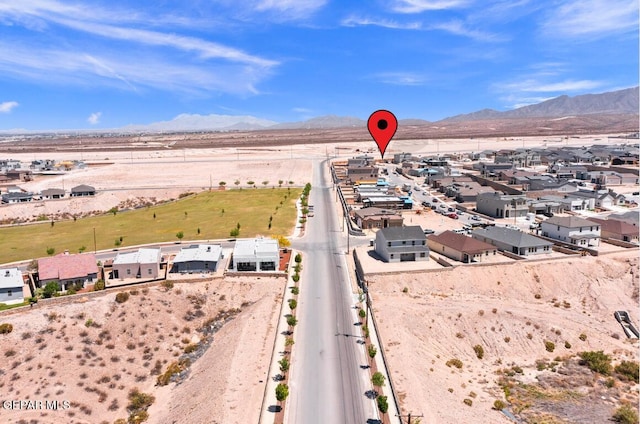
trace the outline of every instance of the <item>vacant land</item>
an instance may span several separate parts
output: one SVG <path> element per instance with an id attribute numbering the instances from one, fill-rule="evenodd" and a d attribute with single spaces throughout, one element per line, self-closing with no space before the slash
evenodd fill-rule
<path id="1" fill-rule="evenodd" d="M 160 286 L 125 290 L 129 297 L 122 303 L 116 302 L 116 291 L 111 291 L 88 298 L 65 299 L 65 304 L 47 305 L 44 301 L 28 311 L 0 316 L 0 322 L 13 325 L 12 333 L 1 335 L 0 396 L 2 400 L 48 400 L 69 401 L 69 407 L 56 410 L 3 410 L 1 422 L 6 423 L 30 422 L 49 423 L 112 423 L 118 418 L 127 419 L 130 415 L 130 391 L 135 388 L 153 398 L 147 412 L 150 422 L 164 423 L 177 422 L 250 423 L 258 420 L 285 279 L 237 277 L 200 282 L 178 283 L 172 288 Z M 177 373 L 170 377 L 172 367 Z"/>
<path id="2" fill-rule="evenodd" d="M 0 257 L 4 263 L 47 255 L 49 247 L 59 253 L 67 249 L 72 252 L 94 249 L 94 229 L 96 246 L 98 250 L 156 242 L 177 241 L 179 232 L 187 240 L 201 240 L 227 238 L 232 230 L 240 225 L 239 237 L 288 235 L 295 223 L 296 212 L 295 203 L 301 192 L 298 188 L 271 188 L 267 189 L 248 189 L 204 192 L 186 197 L 180 200 L 156 206 L 150 206 L 128 211 L 116 211 L 100 216 L 29 225 L 0 228 Z"/>
<path id="3" fill-rule="evenodd" d="M 633 250 L 599 257 L 584 257 L 534 263 L 516 263 L 509 265 L 473 266 L 406 276 L 372 276 L 369 285 L 391 374 L 403 411 L 424 414 L 423 423 L 489 422 L 493 423 L 510 422 L 504 415 L 492 409 L 495 400 L 501 400 L 525 422 L 571 423 L 606 422 L 624 399 L 638 403 L 638 385 L 617 381 L 615 387 L 607 388 L 605 380 L 575 364 L 575 355 L 583 351 L 603 351 L 613 357 L 615 363 L 624 360 L 638 361 L 638 345 L 627 340 L 613 313 L 617 310 L 628 310 L 637 321 L 639 280 L 637 250 Z M 509 397 L 505 397 L 503 376 L 514 373 L 519 382 L 506 382 L 514 387 Z M 483 358 L 479 358 L 474 346 L 482 346 Z M 533 416 L 547 416 L 546 420 L 536 421 Z M 550 366 L 542 368 L 536 361 L 542 361 Z M 558 373 L 569 374 L 564 380 Z M 470 406 L 465 405 L 465 398 L 472 402 Z M 574 361 L 564 362 L 571 355 Z M 554 365 L 556 357 L 563 358 Z"/>

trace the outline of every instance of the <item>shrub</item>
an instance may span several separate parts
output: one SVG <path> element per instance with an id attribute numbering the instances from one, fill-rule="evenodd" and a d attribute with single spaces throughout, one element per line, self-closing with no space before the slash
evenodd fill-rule
<path id="1" fill-rule="evenodd" d="M 198 345 L 194 343 L 189 343 L 191 344 L 186 345 L 183 350 L 184 350 L 184 353 L 188 354 L 193 352 L 198 349 Z"/>
<path id="2" fill-rule="evenodd" d="M 281 383 L 275 388 L 277 402 L 278 401 L 281 402 L 285 400 L 288 397 L 289 391 L 287 384 Z"/>
<path id="3" fill-rule="evenodd" d="M 230 231 L 230 237 L 238 237 L 240 233 L 239 229 L 235 228 Z"/>
<path id="4" fill-rule="evenodd" d="M 478 358 L 479 359 L 483 359 L 484 354 L 484 350 L 482 346 L 478 344 L 473 347 L 475 353 Z"/>
<path id="5" fill-rule="evenodd" d="M 579 335 L 579 339 L 582 341 L 586 341 L 587 337 L 588 336 L 584 333 L 582 333 Z"/>
<path id="6" fill-rule="evenodd" d="M 506 403 L 501 400 L 495 400 L 493 405 L 493 409 L 500 411 L 506 407 Z"/>
<path id="7" fill-rule="evenodd" d="M 115 299 L 117 303 L 123 303 L 127 301 L 129 299 L 130 295 L 128 292 L 119 292 L 121 293 L 117 293 Z"/>
<path id="8" fill-rule="evenodd" d="M 297 323 L 298 322 L 296 317 L 292 315 L 291 315 L 287 317 L 287 324 L 292 327 L 296 325 Z"/>
<path id="9" fill-rule="evenodd" d="M 553 352 L 555 348 L 555 344 L 553 342 L 546 340 L 548 341 L 544 341 L 546 351 L 551 352 Z"/>
<path id="10" fill-rule="evenodd" d="M 611 358 L 602 351 L 590 351 L 588 352 L 581 352 L 577 355 L 579 355 L 581 359 L 580 364 L 585 365 L 590 369 L 595 372 L 605 375 L 610 375 L 612 367 L 611 362 Z"/>
<path id="11" fill-rule="evenodd" d="M 465 398 L 462 402 L 468 406 L 472 406 L 472 402 L 473 403 L 471 399 Z"/>
<path id="12" fill-rule="evenodd" d="M 279 361 L 278 362 L 280 366 L 280 371 L 283 372 L 283 373 L 288 371 L 290 367 L 290 364 L 287 358 L 283 358 Z"/>
<path id="13" fill-rule="evenodd" d="M 566 349 L 569 349 L 573 346 L 567 341 L 566 340 L 564 345 Z"/>
<path id="14" fill-rule="evenodd" d="M 293 338 L 291 337 L 287 337 L 285 340 L 285 346 L 290 347 L 288 346 L 292 346 L 295 343 Z"/>
<path id="15" fill-rule="evenodd" d="M 359 313 L 359 317 L 361 318 L 365 318 L 366 316 L 366 311 L 364 309 L 360 308 Z"/>
<path id="16" fill-rule="evenodd" d="M 185 369 L 189 362 L 184 360 L 182 360 L 177 362 L 175 361 L 170 364 L 165 372 L 157 377 L 156 385 L 161 386 L 167 385 L 170 381 L 172 376 L 181 372 Z"/>
<path id="17" fill-rule="evenodd" d="M 295 286 L 291 288 L 291 293 L 295 295 L 298 295 L 299 293 L 299 287 Z"/>
<path id="18" fill-rule="evenodd" d="M 167 280 L 163 281 L 162 281 L 161 285 L 166 291 L 171 290 L 174 286 L 174 285 L 173 281 Z"/>
<path id="19" fill-rule="evenodd" d="M 140 392 L 136 387 L 130 391 L 128 396 L 129 402 L 127 406 L 127 410 L 132 413 L 135 412 L 145 410 L 151 406 L 155 401 L 155 397 L 152 395 Z"/>
<path id="20" fill-rule="evenodd" d="M 628 404 L 624 404 L 616 410 L 612 417 L 612 419 L 616 422 L 624 424 L 634 424 L 638 423 L 638 414 L 635 408 Z"/>
<path id="21" fill-rule="evenodd" d="M 377 373 L 374 373 L 371 379 L 373 385 L 377 387 L 379 387 L 383 386 L 385 382 L 385 378 L 383 374 L 379 372 L 375 372 Z"/>
<path id="22" fill-rule="evenodd" d="M 52 281 L 48 283 L 47 283 L 44 288 L 42 293 L 45 298 L 50 298 L 54 296 L 60 289 L 60 288 L 57 282 L 53 281 Z"/>
<path id="23" fill-rule="evenodd" d="M 446 364 L 448 367 L 452 367 L 453 366 L 459 369 L 461 369 L 463 365 L 462 361 L 456 358 L 454 358 L 447 361 Z"/>
<path id="24" fill-rule="evenodd" d="M 13 325 L 9 323 L 2 323 L 4 324 L 0 324 L 0 334 L 8 334 L 12 332 L 13 330 Z"/>
<path id="25" fill-rule="evenodd" d="M 623 361 L 615 367 L 615 372 L 621 376 L 625 379 L 639 383 L 639 366 L 638 362 L 630 361 Z"/>
<path id="26" fill-rule="evenodd" d="M 301 254 L 299 253 L 294 257 L 294 261 L 297 263 L 301 263 L 302 259 Z"/>
<path id="27" fill-rule="evenodd" d="M 379 411 L 384 414 L 388 411 L 388 405 L 387 396 L 378 396 L 377 399 L 377 403 Z"/>
<path id="28" fill-rule="evenodd" d="M 402 290 L 402 292 L 406 294 L 406 292 L 407 294 L 409 290 L 408 287 L 405 286 Z"/>
<path id="29" fill-rule="evenodd" d="M 292 310 L 296 309 L 297 305 L 297 301 L 294 299 L 289 299 L 288 303 L 291 310 Z"/>
<path id="30" fill-rule="evenodd" d="M 105 282 L 102 280 L 98 280 L 94 285 L 94 291 L 104 290 L 105 288 Z"/>
<path id="31" fill-rule="evenodd" d="M 300 275 L 297 273 L 296 273 L 292 276 L 292 280 L 297 283 L 299 280 L 300 279 Z"/>
<path id="32" fill-rule="evenodd" d="M 368 354 L 372 359 L 375 357 L 377 353 L 377 348 L 373 345 L 371 344 L 367 346 Z"/>

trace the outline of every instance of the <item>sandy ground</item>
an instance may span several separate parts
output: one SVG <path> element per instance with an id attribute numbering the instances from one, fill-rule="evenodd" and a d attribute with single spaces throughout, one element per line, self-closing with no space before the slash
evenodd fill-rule
<path id="1" fill-rule="evenodd" d="M 178 283 L 168 292 L 160 286 L 132 291 L 129 300 L 121 304 L 115 302 L 116 290 L 88 299 L 75 299 L 70 304 L 45 306 L 45 301 L 24 312 L 0 315 L 0 322 L 13 324 L 13 333 L 1 336 L 0 400 L 54 400 L 71 402 L 69 407 L 56 410 L 1 410 L 2 423 L 30 422 L 49 423 L 112 423 L 119 418 L 127 419 L 127 394 L 134 386 L 156 398 L 149 411 L 149 423 L 240 423 L 257 422 L 263 396 L 284 279 L 266 278 L 231 277 L 200 282 Z M 235 307 L 241 311 L 213 335 L 213 340 L 202 356 L 192 360 L 188 375 L 182 383 L 156 387 L 157 372 L 164 372 L 170 363 L 181 358 L 187 345 L 205 338 L 197 329 L 208 319 Z"/>
<path id="2" fill-rule="evenodd" d="M 490 423 L 511 422 L 500 413 L 491 409 L 495 399 L 505 399 L 498 385 L 496 371 L 506 366 L 517 365 L 525 368 L 525 374 L 535 369 L 534 360 L 572 354 L 588 350 L 603 350 L 618 359 L 622 358 L 638 360 L 638 346 L 627 341 L 622 329 L 612 315 L 615 310 L 629 310 L 637 323 L 638 297 L 638 250 L 634 250 L 598 257 L 582 257 L 550 262 L 520 263 L 502 265 L 459 267 L 454 270 L 397 276 L 373 276 L 368 279 L 374 307 L 394 384 L 404 413 L 423 414 L 422 423 Z M 600 405 L 605 417 L 610 417 L 616 403 L 603 400 Z M 454 358 L 460 359 L 464 366 L 460 369 L 447 366 L 445 362 Z M 473 345 L 483 345 L 485 354 L 482 361 L 475 356 Z M 544 340 L 554 341 L 556 348 L 552 354 L 545 350 Z M 472 406 L 463 405 L 464 398 L 472 400 Z M 579 339 L 581 332 L 587 335 L 586 342 Z M 572 347 L 565 349 L 564 341 L 569 341 Z M 634 398 L 637 404 L 637 385 Z"/>

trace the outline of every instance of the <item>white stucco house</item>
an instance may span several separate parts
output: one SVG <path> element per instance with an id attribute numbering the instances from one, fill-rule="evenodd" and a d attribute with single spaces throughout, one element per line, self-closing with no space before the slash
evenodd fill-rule
<path id="1" fill-rule="evenodd" d="M 601 234 L 601 226 L 594 222 L 578 217 L 573 216 L 567 217 L 560 217 L 554 216 L 541 223 L 540 231 L 543 236 L 579 246 L 586 247 L 590 247 L 599 246 Z"/>
<path id="2" fill-rule="evenodd" d="M 251 271 L 277 271 L 279 264 L 279 246 L 277 240 L 269 238 L 257 238 L 253 239 L 237 239 L 233 250 L 230 267 L 230 271 L 242 272 Z"/>
<path id="3" fill-rule="evenodd" d="M 141 248 L 136 251 L 128 252 L 119 252 L 113 262 L 112 275 L 113 279 L 135 278 L 152 279 L 157 279 L 160 274 L 161 250 L 158 248 Z"/>

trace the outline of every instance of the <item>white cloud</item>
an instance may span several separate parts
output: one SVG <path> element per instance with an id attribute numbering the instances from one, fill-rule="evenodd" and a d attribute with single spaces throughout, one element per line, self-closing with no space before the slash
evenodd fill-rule
<path id="1" fill-rule="evenodd" d="M 417 22 L 401 23 L 393 20 L 385 19 L 366 18 L 362 17 L 351 16 L 342 20 L 341 25 L 346 27 L 365 26 L 377 26 L 390 29 L 415 30 L 423 29 L 421 23 Z"/>
<path id="2" fill-rule="evenodd" d="M 259 0 L 256 5 L 256 10 L 261 11 L 272 11 L 291 19 L 298 19 L 307 17 L 315 12 L 326 4 L 328 0 Z"/>
<path id="3" fill-rule="evenodd" d="M 19 105 L 18 102 L 12 101 L 8 101 L 6 102 L 0 103 L 0 113 L 10 113 L 13 109 Z"/>
<path id="4" fill-rule="evenodd" d="M 304 114 L 311 114 L 313 111 L 310 109 L 302 107 L 295 107 L 291 110 L 294 112 Z"/>
<path id="5" fill-rule="evenodd" d="M 560 93 L 581 91 L 588 90 L 604 86 L 602 81 L 586 80 L 566 80 L 558 82 L 542 82 L 535 79 L 530 79 L 501 85 L 501 88 L 506 91 L 532 92 L 535 93 Z"/>
<path id="6" fill-rule="evenodd" d="M 567 36 L 574 37 L 598 38 L 612 34 L 632 31 L 638 33 L 638 18 L 639 8 L 637 0 L 569 0 L 563 2 L 558 8 L 553 10 L 547 20 L 543 25 L 543 30 L 548 36 L 559 37 Z"/>
<path id="7" fill-rule="evenodd" d="M 406 72 L 385 72 L 373 75 L 375 79 L 382 83 L 393 85 L 410 86 L 417 86 L 422 85 L 426 82 L 427 78 L 421 75 L 416 73 Z"/>
<path id="8" fill-rule="evenodd" d="M 461 8 L 467 6 L 470 2 L 467 0 L 395 0 L 391 10 L 400 13 L 420 13 L 425 11 L 450 9 L 457 8 Z"/>
<path id="9" fill-rule="evenodd" d="M 87 118 L 87 122 L 92 125 L 95 125 L 99 123 L 101 118 L 102 112 L 94 112 L 96 113 L 91 113 L 89 117 Z"/>
<path id="10" fill-rule="evenodd" d="M 494 42 L 499 41 L 505 41 L 505 37 L 495 34 L 487 33 L 482 31 L 468 28 L 461 20 L 452 20 L 454 21 L 444 22 L 431 26 L 430 29 L 442 30 L 452 34 L 469 38 L 480 41 L 490 41 Z"/>

